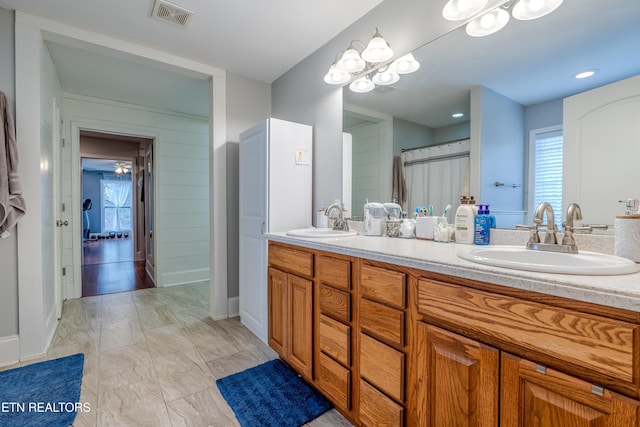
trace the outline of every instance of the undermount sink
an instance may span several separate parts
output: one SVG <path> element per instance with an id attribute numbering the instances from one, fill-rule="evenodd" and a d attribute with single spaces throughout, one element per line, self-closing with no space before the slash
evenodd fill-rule
<path id="1" fill-rule="evenodd" d="M 621 257 L 592 252 L 581 251 L 577 254 L 571 254 L 534 250 L 530 250 L 520 246 L 487 246 L 460 249 L 457 254 L 460 258 L 477 263 L 494 266 L 522 270 L 551 273 L 586 275 L 615 275 L 636 273 L 640 270 L 640 266 L 632 261 Z"/>
<path id="2" fill-rule="evenodd" d="M 348 237 L 357 235 L 357 231 L 351 230 L 346 231 L 338 230 L 334 230 L 330 228 L 305 228 L 303 229 L 296 229 L 286 232 L 287 236 L 295 237 L 312 238 L 331 238 Z"/>

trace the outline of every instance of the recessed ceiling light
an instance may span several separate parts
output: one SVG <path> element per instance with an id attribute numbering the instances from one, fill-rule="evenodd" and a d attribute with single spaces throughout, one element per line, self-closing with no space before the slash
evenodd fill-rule
<path id="1" fill-rule="evenodd" d="M 593 70 L 588 70 L 575 74 L 574 78 L 575 77 L 577 79 L 581 79 L 590 77 L 594 75 L 597 71 L 596 69 L 591 69 Z"/>
<path id="2" fill-rule="evenodd" d="M 453 118 L 459 118 L 464 116 L 464 113 L 454 113 L 450 116 Z"/>

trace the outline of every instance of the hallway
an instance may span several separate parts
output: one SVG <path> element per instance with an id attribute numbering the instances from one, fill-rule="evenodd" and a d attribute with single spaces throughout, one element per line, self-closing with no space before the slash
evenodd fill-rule
<path id="1" fill-rule="evenodd" d="M 134 261 L 132 238 L 116 238 L 114 239 L 86 240 L 83 244 L 82 287 L 82 297 L 108 294 L 141 289 L 152 288 L 156 286 L 146 273 L 144 261 Z"/>

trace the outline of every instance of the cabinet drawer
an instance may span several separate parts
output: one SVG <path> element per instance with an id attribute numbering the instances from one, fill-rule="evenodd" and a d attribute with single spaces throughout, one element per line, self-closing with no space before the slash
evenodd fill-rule
<path id="1" fill-rule="evenodd" d="M 270 245 L 268 256 L 270 265 L 284 271 L 308 277 L 313 277 L 313 254 L 297 250 L 274 245 Z"/>
<path id="2" fill-rule="evenodd" d="M 404 312 L 366 299 L 360 299 L 360 326 L 363 331 L 393 346 L 400 347 L 404 347 L 404 326 L 405 316 Z"/>
<path id="3" fill-rule="evenodd" d="M 316 261 L 317 275 L 321 283 L 330 285 L 336 288 L 342 289 L 347 291 L 351 289 L 351 262 L 349 261 L 326 256 L 317 256 Z"/>
<path id="4" fill-rule="evenodd" d="M 321 313 L 327 314 L 337 320 L 347 323 L 351 322 L 351 295 L 346 292 L 340 291 L 329 286 L 323 285 L 319 285 L 319 304 Z"/>
<path id="5" fill-rule="evenodd" d="M 423 314 L 458 325 L 478 333 L 517 345 L 529 350 L 546 354 L 570 364 L 574 364 L 615 378 L 630 383 L 634 381 L 634 363 L 633 347 L 634 335 L 640 332 L 638 325 L 623 322 L 501 295 L 494 294 L 431 280 L 421 279 L 418 283 L 418 311 Z"/>
<path id="6" fill-rule="evenodd" d="M 360 396 L 359 419 L 363 426 L 372 427 L 383 426 L 394 427 L 403 425 L 404 408 L 393 401 L 377 390 L 365 381 L 360 380 Z"/>
<path id="7" fill-rule="evenodd" d="M 319 342 L 320 350 L 334 359 L 346 367 L 350 367 L 350 342 L 351 336 L 350 331 L 350 327 L 321 314 L 319 317 Z"/>
<path id="8" fill-rule="evenodd" d="M 360 376 L 398 402 L 403 402 L 404 398 L 404 368 L 405 358 L 404 354 L 381 342 L 360 332 Z"/>
<path id="9" fill-rule="evenodd" d="M 404 273 L 394 271 L 367 265 L 363 265 L 361 271 L 361 290 L 362 296 L 372 300 L 388 304 L 401 309 L 405 308 L 406 298 L 406 277 Z"/>
<path id="10" fill-rule="evenodd" d="M 347 411 L 350 409 L 350 393 L 351 385 L 350 381 L 351 375 L 349 370 L 343 367 L 325 354 L 320 353 L 319 359 L 318 380 L 318 386 L 329 398 L 333 403 Z"/>

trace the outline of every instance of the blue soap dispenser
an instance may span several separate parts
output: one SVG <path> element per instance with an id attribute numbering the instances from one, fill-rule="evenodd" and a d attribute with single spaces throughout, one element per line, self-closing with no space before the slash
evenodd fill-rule
<path id="1" fill-rule="evenodd" d="M 492 227 L 492 222 L 490 213 L 489 209 L 489 205 L 478 205 L 478 212 L 475 217 L 474 226 L 474 243 L 477 245 L 488 245 L 490 242 L 490 230 Z"/>

